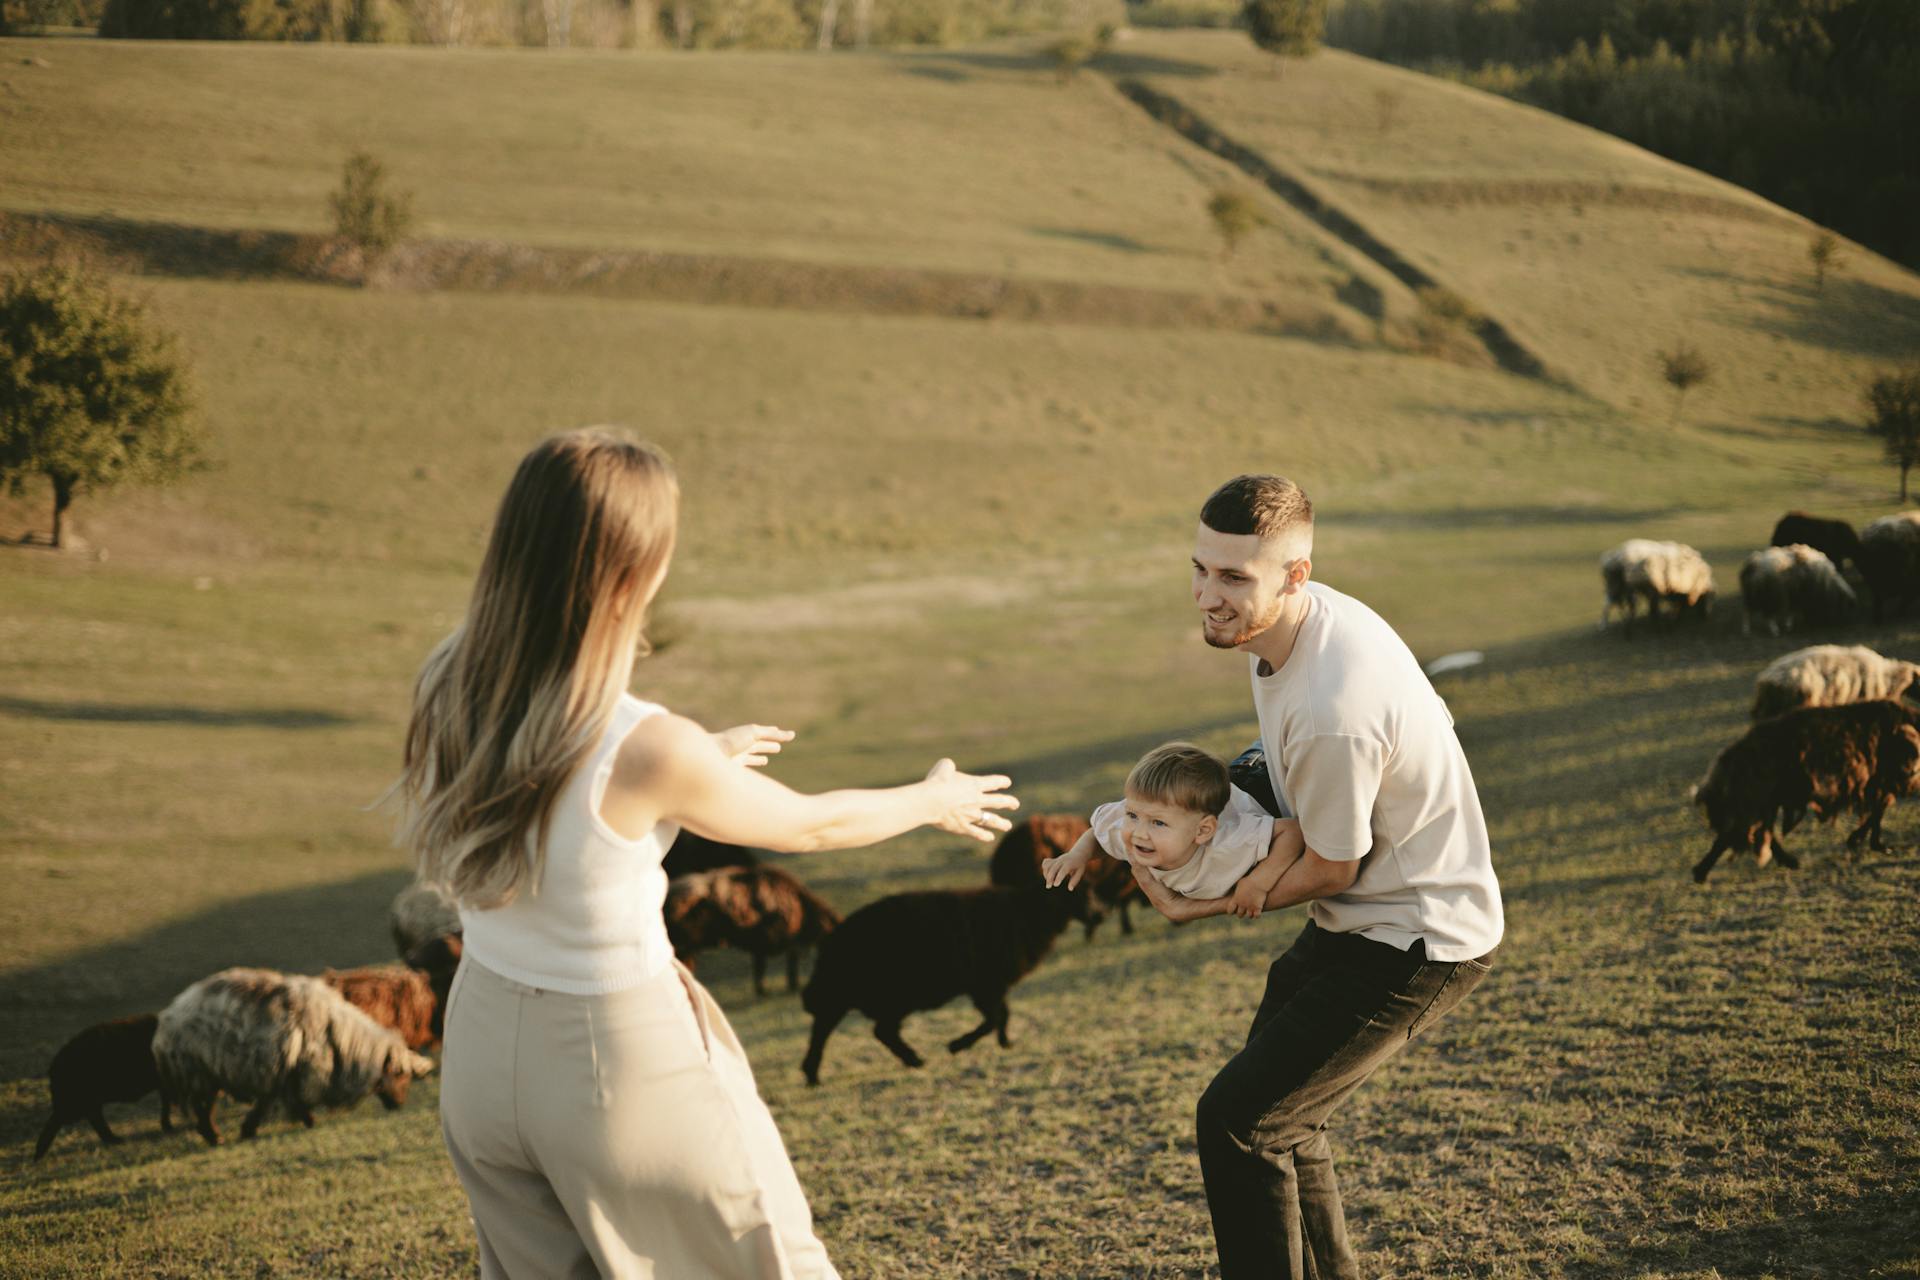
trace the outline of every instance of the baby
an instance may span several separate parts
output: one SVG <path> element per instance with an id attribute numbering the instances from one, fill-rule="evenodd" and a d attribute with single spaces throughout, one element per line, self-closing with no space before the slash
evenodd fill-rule
<path id="1" fill-rule="evenodd" d="M 1305 848 L 1297 820 L 1271 818 L 1251 796 L 1231 784 L 1226 764 L 1193 744 L 1177 742 L 1155 747 L 1134 766 L 1124 785 L 1125 800 L 1101 805 L 1091 816 L 1091 827 L 1067 853 L 1042 862 L 1043 879 L 1048 886 L 1076 886 L 1097 848 L 1129 864 L 1145 867 L 1167 890 L 1196 900 L 1231 897 L 1231 913 L 1249 919 L 1260 916 L 1268 893 Z"/>

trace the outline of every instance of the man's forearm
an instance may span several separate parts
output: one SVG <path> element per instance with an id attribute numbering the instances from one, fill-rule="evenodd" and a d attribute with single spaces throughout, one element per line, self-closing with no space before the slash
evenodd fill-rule
<path id="1" fill-rule="evenodd" d="M 1357 876 L 1357 865 L 1309 856 L 1311 850 L 1303 850 L 1301 855 L 1284 871 L 1278 882 L 1266 897 L 1264 910 L 1274 910 L 1338 894 L 1350 887 Z"/>

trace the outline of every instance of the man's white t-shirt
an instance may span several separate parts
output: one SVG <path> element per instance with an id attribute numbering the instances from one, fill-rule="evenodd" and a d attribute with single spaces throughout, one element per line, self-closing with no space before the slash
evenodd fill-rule
<path id="1" fill-rule="evenodd" d="M 1494 949 L 1504 934 L 1503 910 L 1482 810 L 1450 713 L 1403 641 L 1384 620 L 1361 602 L 1312 581 L 1306 587 L 1309 607 L 1288 660 L 1280 669 L 1262 676 L 1262 659 L 1249 655 L 1252 689 L 1271 779 L 1285 811 L 1299 818 L 1306 847 L 1331 862 L 1364 859 L 1357 880 L 1344 892 L 1311 902 L 1310 915 L 1321 929 L 1361 935 L 1405 949 L 1424 939 L 1428 959 L 1450 962 L 1476 958 Z"/>
<path id="2" fill-rule="evenodd" d="M 1228 896 L 1242 877 L 1268 855 L 1272 837 L 1273 819 L 1256 800 L 1238 787 L 1230 786 L 1228 806 L 1218 816 L 1214 837 L 1199 846 L 1185 865 L 1169 870 L 1147 868 L 1156 879 L 1177 895 L 1202 899 Z M 1091 815 L 1090 825 L 1100 846 L 1113 858 L 1132 864 L 1125 833 L 1125 801 L 1101 804 Z"/>

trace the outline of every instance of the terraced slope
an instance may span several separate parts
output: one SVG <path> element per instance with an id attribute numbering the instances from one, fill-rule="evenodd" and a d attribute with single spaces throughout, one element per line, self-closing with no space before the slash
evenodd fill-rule
<path id="1" fill-rule="evenodd" d="M 372 149 L 416 200 L 420 235 L 540 245 L 779 258 L 883 268 L 926 268 L 1206 291 L 1317 290 L 1337 280 L 1312 237 L 1259 236 L 1225 269 L 1204 208 L 1209 189 L 1228 169 L 1170 146 L 1091 83 L 1062 86 L 1039 64 L 958 56 L 740 55 L 714 61 L 667 54 L 249 46 L 0 42 L 9 88 L 0 94 L 0 152 L 7 172 L 0 208 L 234 228 L 316 231 L 327 228 L 326 196 L 353 148 Z"/>
<path id="2" fill-rule="evenodd" d="M 1714 378 L 1694 395 L 1688 416 L 1742 432 L 1811 429 L 1858 414 L 1859 385 L 1872 370 L 1920 352 L 1920 278 L 1857 246 L 1846 249 L 1847 267 L 1816 292 L 1805 249 L 1817 228 L 1750 193 L 1602 134 L 1504 99 L 1331 50 L 1274 74 L 1270 59 L 1231 32 L 1137 32 L 1107 69 L 1171 95 L 1232 137 L 1309 183 L 1388 244 L 1491 313 L 1574 384 L 1635 415 L 1663 416 L 1671 406 L 1652 352 L 1683 340 L 1698 346 L 1715 366 Z"/>

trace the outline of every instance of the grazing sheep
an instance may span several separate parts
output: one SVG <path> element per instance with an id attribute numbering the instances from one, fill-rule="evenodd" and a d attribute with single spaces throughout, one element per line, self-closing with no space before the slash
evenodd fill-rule
<path id="1" fill-rule="evenodd" d="M 812 976 L 802 994 L 803 1007 L 814 1018 L 810 1042 L 801 1068 L 809 1084 L 817 1084 L 824 1044 L 848 1011 L 858 1010 L 873 1019 L 875 1036 L 908 1067 L 922 1066 L 922 1058 L 901 1038 L 901 1024 L 909 1013 L 938 1008 L 959 995 L 967 995 L 984 1018 L 979 1026 L 948 1043 L 949 1052 L 959 1053 L 993 1031 L 1003 1048 L 1009 1046 L 1007 991 L 1044 959 L 1070 919 L 1085 919 L 1089 897 L 1085 884 L 1072 891 L 1004 887 L 903 893 L 883 898 L 853 912 L 822 945 Z"/>
<path id="2" fill-rule="evenodd" d="M 670 882 L 664 909 L 667 932 L 676 956 L 691 967 L 702 949 L 729 946 L 748 952 L 752 958 L 755 995 L 764 995 L 764 974 L 768 956 L 785 953 L 789 991 L 797 989 L 800 952 L 808 946 L 817 946 L 840 922 L 840 915 L 787 871 L 771 866 L 735 866 L 683 876 Z"/>
<path id="3" fill-rule="evenodd" d="M 1715 592 L 1710 567 L 1698 552 L 1684 543 L 1631 539 L 1608 551 L 1599 562 L 1606 596 L 1600 623 L 1604 629 L 1614 608 L 1622 610 L 1625 620 L 1624 633 L 1630 636 L 1639 600 L 1645 600 L 1649 618 L 1657 618 L 1664 602 L 1675 617 L 1688 616 L 1703 620 L 1711 610 Z"/>
<path id="4" fill-rule="evenodd" d="M 1842 569 L 1849 561 L 1859 566 L 1861 546 L 1860 537 L 1849 523 L 1843 520 L 1820 518 L 1798 510 L 1789 512 L 1778 521 L 1771 536 L 1770 546 L 1781 547 L 1803 544 L 1822 552 L 1837 569 Z"/>
<path id="5" fill-rule="evenodd" d="M 1743 562 L 1740 577 L 1744 611 L 1743 630 L 1750 631 L 1755 617 L 1763 621 L 1773 636 L 1798 625 L 1827 626 L 1843 622 L 1855 611 L 1858 597 L 1824 554 L 1802 543 L 1784 547 L 1771 547 L 1754 552 Z"/>
<path id="6" fill-rule="evenodd" d="M 731 867 L 754 866 L 760 862 L 759 850 L 711 839 L 683 829 L 662 859 L 662 869 L 670 880 L 691 874 Z"/>
<path id="7" fill-rule="evenodd" d="M 1877 519 L 1866 526 L 1860 534 L 1861 549 L 1857 563 L 1873 597 L 1873 618 L 1876 622 L 1904 614 L 1920 595 L 1920 511 L 1908 511 Z"/>
<path id="8" fill-rule="evenodd" d="M 1018 888 L 1042 885 L 1041 862 L 1067 853 L 1090 826 L 1085 819 L 1073 814 L 1041 814 L 1013 827 L 998 843 L 990 860 L 990 882 L 995 885 Z M 1141 894 L 1129 867 L 1099 850 L 1088 863 L 1082 880 L 1092 892 L 1083 934 L 1089 940 L 1110 909 L 1118 908 L 1122 934 L 1131 934 L 1130 906 Z"/>
<path id="9" fill-rule="evenodd" d="M 1695 792 L 1695 802 L 1704 807 L 1715 841 L 1692 872 L 1696 882 L 1704 882 L 1722 852 L 1732 849 L 1752 849 L 1762 867 L 1776 856 L 1784 867 L 1799 865 L 1772 830 L 1776 819 L 1782 819 L 1781 833 L 1788 833 L 1809 810 L 1828 821 L 1847 811 L 1866 815 L 1845 841 L 1852 853 L 1866 837 L 1876 851 L 1885 851 L 1880 827 L 1887 807 L 1920 787 L 1920 711 L 1888 700 L 1797 709 L 1753 724 L 1742 737 L 1719 754 Z"/>
<path id="10" fill-rule="evenodd" d="M 324 970 L 322 980 L 379 1024 L 397 1032 L 410 1050 L 424 1051 L 437 1045 L 440 1037 L 440 1010 L 427 973 L 412 967 L 387 964 L 342 971 Z"/>
<path id="11" fill-rule="evenodd" d="M 430 939 L 448 934 L 459 935 L 462 927 L 456 904 L 441 886 L 425 883 L 415 883 L 400 891 L 392 901 L 389 909 L 390 929 L 398 955 L 403 959 L 416 948 Z"/>
<path id="12" fill-rule="evenodd" d="M 453 984 L 463 951 L 463 940 L 460 934 L 449 934 L 430 939 L 408 953 L 404 960 L 408 966 L 425 974 L 434 1000 L 430 1030 L 437 1041 L 444 1037 L 444 1020 Z"/>
<path id="13" fill-rule="evenodd" d="M 242 1123 L 241 1137 L 251 1139 L 274 1102 L 282 1102 L 290 1114 L 311 1128 L 314 1106 L 346 1107 L 375 1091 L 390 1110 L 402 1104 L 411 1080 L 431 1072 L 433 1061 L 408 1049 L 397 1033 L 381 1026 L 319 979 L 234 967 L 187 987 L 159 1016 L 152 1051 L 165 1087 L 193 1113 L 198 1131 L 211 1146 L 220 1143 L 213 1112 L 220 1091 L 255 1103 Z"/>
<path id="14" fill-rule="evenodd" d="M 1869 700 L 1900 700 L 1920 676 L 1920 665 L 1884 656 L 1864 646 L 1817 645 L 1793 651 L 1771 662 L 1758 677 L 1752 715 L 1756 721 L 1804 706 L 1829 706 Z"/>
<path id="15" fill-rule="evenodd" d="M 169 1092 L 162 1084 L 151 1049 L 158 1018 L 150 1013 L 97 1024 L 78 1033 L 56 1052 L 48 1071 L 53 1112 L 39 1135 L 34 1160 L 42 1159 L 60 1130 L 80 1118 L 88 1119 L 104 1144 L 113 1145 L 123 1141 L 109 1129 L 102 1106 L 109 1102 L 133 1102 L 158 1089 L 161 1103 L 160 1125 L 162 1132 L 172 1132 Z"/>

